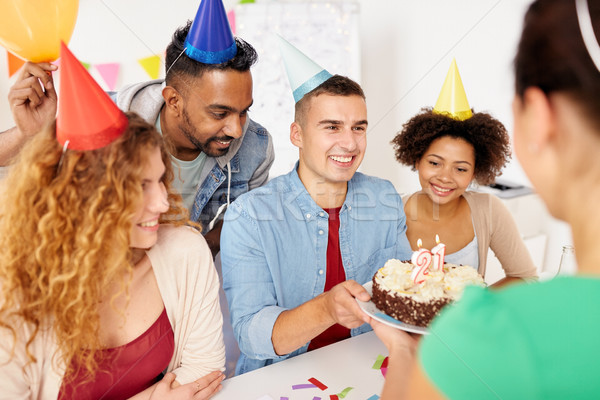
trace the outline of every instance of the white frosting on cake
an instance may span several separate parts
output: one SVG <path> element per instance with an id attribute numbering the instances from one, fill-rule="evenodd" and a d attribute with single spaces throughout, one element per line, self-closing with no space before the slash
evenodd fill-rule
<path id="1" fill-rule="evenodd" d="M 375 280 L 380 287 L 397 295 L 410 296 L 416 301 L 423 302 L 427 302 L 434 299 L 445 298 L 456 300 L 461 296 L 465 286 L 470 285 L 485 286 L 483 279 L 474 268 L 467 266 L 460 266 L 449 264 L 444 264 L 444 272 L 438 271 L 430 271 L 425 277 L 425 281 L 420 284 L 415 284 L 411 277 L 413 266 L 411 263 L 402 262 L 396 259 L 391 259 L 376 273 Z"/>

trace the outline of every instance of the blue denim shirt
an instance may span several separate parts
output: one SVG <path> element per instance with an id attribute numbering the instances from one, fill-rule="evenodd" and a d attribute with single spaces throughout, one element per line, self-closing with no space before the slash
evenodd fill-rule
<path id="1" fill-rule="evenodd" d="M 203 233 L 207 232 L 208 224 L 215 216 L 219 207 L 227 202 L 228 183 L 227 178 L 227 161 L 231 168 L 230 202 L 232 202 L 242 194 L 250 190 L 263 185 L 267 182 L 269 170 L 274 160 L 274 153 L 271 138 L 266 129 L 251 119 L 249 123 L 243 137 L 241 145 L 235 154 L 230 160 L 218 158 L 207 158 L 204 168 L 211 168 L 204 180 L 198 188 L 192 209 L 190 213 L 190 218 L 201 223 L 204 229 Z"/>
<path id="2" fill-rule="evenodd" d="M 272 139 L 267 130 L 259 124 L 248 118 L 243 130 L 243 136 L 232 141 L 229 151 L 225 155 L 217 157 L 208 157 L 203 167 L 204 178 L 198 187 L 193 206 L 190 212 L 190 218 L 202 224 L 204 234 L 208 232 L 208 224 L 215 216 L 220 205 L 227 203 L 228 177 L 227 164 L 231 166 L 230 202 L 234 200 L 241 194 L 265 184 L 268 179 L 269 170 L 274 160 L 274 153 Z M 117 92 L 109 92 L 110 96 L 122 110 L 135 111 L 147 121 L 154 124 L 164 104 L 162 93 L 165 84 L 162 79 L 133 84 Z"/>
<path id="3" fill-rule="evenodd" d="M 288 355 L 279 356 L 275 353 L 271 340 L 273 326 L 280 313 L 303 304 L 323 292 L 326 278 L 326 257 L 328 238 L 328 214 L 313 201 L 300 180 L 295 167 L 289 174 L 275 178 L 263 187 L 240 196 L 227 210 L 221 237 L 221 256 L 223 275 L 223 286 L 228 300 L 233 329 L 241 351 L 236 370 L 238 375 L 307 351 L 308 343 Z M 406 227 L 402 201 L 391 182 L 357 173 L 349 182 L 346 199 L 340 211 L 340 247 L 346 278 L 363 284 L 371 280 L 376 271 L 390 258 L 410 259 L 412 252 L 406 236 Z M 370 330 L 370 325 L 365 324 L 350 331 L 353 336 Z"/>

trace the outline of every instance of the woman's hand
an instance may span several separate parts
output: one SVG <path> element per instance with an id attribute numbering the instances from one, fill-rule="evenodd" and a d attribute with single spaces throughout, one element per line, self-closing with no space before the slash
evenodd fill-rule
<path id="1" fill-rule="evenodd" d="M 53 122 L 56 116 L 57 104 L 57 97 L 51 72 L 56 71 L 58 67 L 49 63 L 37 63 L 27 62 L 21 69 L 16 81 L 9 91 L 8 98 L 14 121 L 24 137 L 28 138 L 39 132 L 43 127 Z"/>
<path id="2" fill-rule="evenodd" d="M 209 399 L 222 388 L 221 383 L 225 376 L 221 371 L 214 371 L 196 380 L 187 384 L 181 385 L 175 381 L 176 375 L 172 373 L 167 373 L 157 385 L 150 398 L 152 400 L 186 400 L 190 399 L 197 400 L 202 400 Z"/>
<path id="3" fill-rule="evenodd" d="M 387 325 L 371 318 L 369 322 L 375 333 L 387 348 L 391 355 L 394 354 L 400 354 L 404 353 L 408 358 L 414 356 L 420 335 L 415 337 L 404 331 Z"/>

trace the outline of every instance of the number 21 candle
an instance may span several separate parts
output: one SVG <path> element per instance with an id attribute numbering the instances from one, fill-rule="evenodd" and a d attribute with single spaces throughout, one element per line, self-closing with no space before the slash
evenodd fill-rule
<path id="1" fill-rule="evenodd" d="M 440 242 L 439 236 L 436 233 L 436 246 L 433 247 L 431 251 L 433 258 L 432 266 L 431 271 L 443 271 L 444 260 L 446 248 L 444 244 Z"/>
<path id="2" fill-rule="evenodd" d="M 425 275 L 428 275 L 428 269 L 430 264 L 432 260 L 432 255 L 430 251 L 426 249 L 422 249 L 422 242 L 419 238 L 417 242 L 418 250 L 412 253 L 411 262 L 413 264 L 414 268 L 411 275 L 412 280 L 415 284 L 419 284 L 425 281 Z"/>

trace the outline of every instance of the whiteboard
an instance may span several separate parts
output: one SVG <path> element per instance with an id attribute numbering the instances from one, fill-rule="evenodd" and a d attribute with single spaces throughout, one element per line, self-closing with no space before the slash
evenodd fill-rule
<path id="1" fill-rule="evenodd" d="M 289 141 L 289 129 L 294 117 L 294 101 L 280 53 L 276 33 L 283 37 L 318 64 L 332 73 L 347 76 L 360 83 L 359 12 L 358 2 L 346 2 L 296 1 L 292 3 L 279 2 L 239 4 L 234 7 L 236 36 L 243 38 L 257 50 L 259 57 L 257 64 L 252 68 L 254 104 L 251 108 L 250 117 L 265 127 L 272 134 L 275 151 L 275 160 L 270 172 L 270 178 L 289 172 L 298 158 L 298 150 Z"/>

